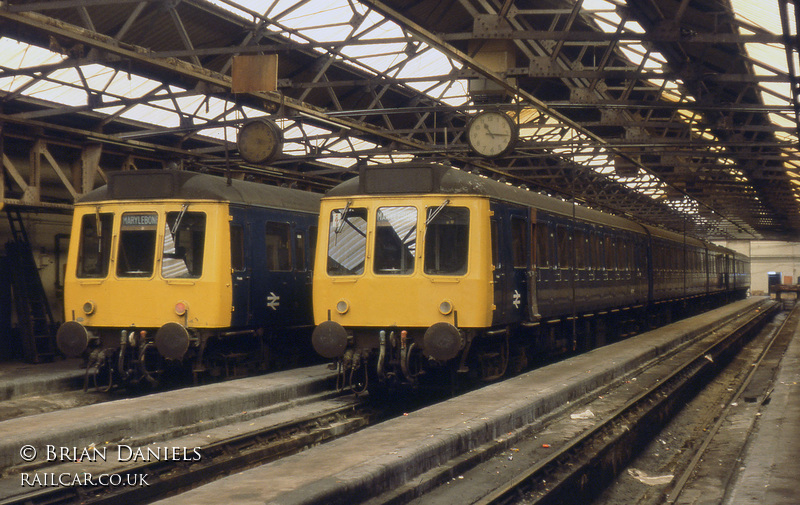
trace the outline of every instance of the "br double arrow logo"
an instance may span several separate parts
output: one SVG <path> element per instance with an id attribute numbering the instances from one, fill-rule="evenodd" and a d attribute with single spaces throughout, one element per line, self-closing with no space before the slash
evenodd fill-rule
<path id="1" fill-rule="evenodd" d="M 273 310 L 277 311 L 277 308 L 280 304 L 279 299 L 280 301 L 280 296 L 276 295 L 274 292 L 270 292 L 268 297 L 267 298 L 267 306 Z"/>

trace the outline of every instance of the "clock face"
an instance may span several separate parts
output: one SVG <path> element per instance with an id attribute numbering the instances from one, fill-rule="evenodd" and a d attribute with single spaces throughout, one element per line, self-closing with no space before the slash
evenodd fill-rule
<path id="1" fill-rule="evenodd" d="M 508 153 L 516 143 L 517 137 L 517 127 L 509 116 L 499 111 L 488 111 L 476 115 L 467 126 L 467 141 L 474 152 L 485 157 L 495 157 Z"/>
<path id="2" fill-rule="evenodd" d="M 239 130 L 237 140 L 237 146 L 240 154 L 245 161 L 252 163 L 263 163 L 272 159 L 279 153 L 282 147 L 282 141 L 281 132 L 278 126 L 272 121 L 265 119 L 258 119 L 245 123 Z"/>

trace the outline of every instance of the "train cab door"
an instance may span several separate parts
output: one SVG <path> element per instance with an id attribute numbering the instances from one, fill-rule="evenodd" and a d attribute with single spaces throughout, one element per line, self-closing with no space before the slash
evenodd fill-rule
<path id="1" fill-rule="evenodd" d="M 493 320 L 494 325 L 508 324 L 514 322 L 518 322 L 522 319 L 527 301 L 527 291 L 525 287 L 526 267 L 515 268 L 514 262 L 515 258 L 514 245 L 525 240 L 524 235 L 516 238 L 512 238 L 512 215 L 521 230 L 527 227 L 527 211 L 522 209 L 509 212 L 508 208 L 503 208 L 498 205 L 492 205 L 493 214 L 491 221 L 492 258 L 494 267 L 493 277 L 495 310 Z"/>
<path id="2" fill-rule="evenodd" d="M 290 288 L 292 308 L 291 315 L 293 325 L 309 325 L 313 324 L 311 316 L 311 293 L 313 256 L 309 255 L 313 253 L 313 247 L 311 241 L 317 239 L 310 237 L 312 233 L 316 234 L 316 227 L 311 227 L 297 222 L 292 224 L 292 246 L 293 260 L 292 264 L 293 280 Z"/>
<path id="3" fill-rule="evenodd" d="M 538 274 L 537 270 L 538 266 L 539 245 L 536 238 L 542 233 L 537 233 L 537 228 L 535 211 L 531 211 L 530 219 L 530 225 L 528 228 L 528 252 L 527 257 L 528 261 L 527 270 L 527 298 L 528 302 L 527 307 L 528 310 L 526 315 L 528 320 L 535 321 L 541 317 L 539 309 L 537 291 L 537 278 Z"/>
<path id="4" fill-rule="evenodd" d="M 232 305 L 231 327 L 242 327 L 252 323 L 251 297 L 252 257 L 251 259 L 250 232 L 244 209 L 231 208 L 231 219 L 230 227 Z"/>
<path id="5" fill-rule="evenodd" d="M 530 248 L 531 242 L 529 237 L 530 225 L 529 210 L 525 208 L 510 208 L 508 214 L 510 227 L 511 261 L 511 275 L 509 291 L 511 297 L 509 310 L 511 321 L 518 322 L 528 319 L 530 301 L 536 298 L 531 298 L 531 294 L 535 294 L 535 290 L 531 291 L 529 286 L 535 282 L 529 275 L 530 255 Z"/>
<path id="6" fill-rule="evenodd" d="M 264 319 L 263 324 L 273 327 L 293 325 L 296 320 L 296 295 L 295 290 L 298 284 L 296 277 L 296 259 L 293 255 L 293 243 L 296 248 L 297 240 L 294 232 L 296 228 L 292 222 L 290 216 L 277 213 L 272 213 L 264 225 L 264 255 L 262 259 L 265 269 L 260 294 Z"/>

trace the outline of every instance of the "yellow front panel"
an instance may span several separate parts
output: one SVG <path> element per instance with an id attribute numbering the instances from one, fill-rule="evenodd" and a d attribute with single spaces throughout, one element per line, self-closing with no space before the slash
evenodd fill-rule
<path id="1" fill-rule="evenodd" d="M 454 323 L 463 328 L 490 326 L 492 317 L 492 276 L 488 198 L 452 195 L 416 195 L 408 197 L 365 196 L 342 198 L 327 198 L 322 201 L 314 283 L 314 315 L 317 324 L 330 318 L 346 327 L 384 327 L 396 325 L 400 328 L 426 328 L 439 321 Z M 376 274 L 375 257 L 376 213 L 379 208 L 392 207 L 417 207 L 416 229 L 424 233 L 426 209 L 437 209 L 445 199 L 449 200 L 448 207 L 464 207 L 469 209 L 469 228 L 467 270 L 463 275 L 429 275 L 424 272 L 424 236 L 418 234 L 413 273 L 392 275 Z M 367 208 L 368 217 L 366 247 L 366 260 L 363 273 L 355 275 L 330 275 L 327 270 L 328 258 L 329 217 L 333 209 L 343 209 L 349 200 L 351 209 Z M 454 310 L 445 316 L 439 311 L 442 301 L 449 301 Z M 336 309 L 340 302 L 349 306 L 343 315 Z"/>
<path id="2" fill-rule="evenodd" d="M 229 327 L 231 315 L 231 289 L 229 212 L 227 203 L 211 202 L 191 202 L 187 211 L 205 213 L 206 219 L 202 273 L 198 278 L 163 278 L 162 269 L 166 212 L 181 212 L 184 201 L 146 201 L 141 203 L 115 202 L 98 204 L 76 205 L 65 277 L 65 320 L 75 320 L 88 327 L 102 327 L 123 328 L 134 326 L 141 328 L 158 328 L 170 320 L 190 327 Z M 157 216 L 155 248 L 155 262 L 152 274 L 146 277 L 127 277 L 117 275 L 121 219 L 123 213 Z M 107 213 L 113 214 L 110 262 L 107 274 L 100 278 L 77 278 L 78 258 L 82 218 L 87 214 L 93 218 Z M 183 302 L 189 307 L 185 316 L 178 316 L 175 311 L 177 302 Z M 84 305 L 88 302 L 94 303 L 94 312 L 85 314 Z"/>

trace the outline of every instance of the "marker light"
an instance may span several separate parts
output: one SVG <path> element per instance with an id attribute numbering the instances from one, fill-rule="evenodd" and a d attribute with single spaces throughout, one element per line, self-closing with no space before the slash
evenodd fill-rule
<path id="1" fill-rule="evenodd" d="M 449 300 L 445 300 L 440 303 L 439 308 L 440 313 L 444 315 L 447 315 L 451 313 L 453 308 L 452 304 Z"/>
<path id="2" fill-rule="evenodd" d="M 82 308 L 85 314 L 90 315 L 94 313 L 96 309 L 95 301 L 90 300 L 84 303 Z"/>
<path id="3" fill-rule="evenodd" d="M 188 309 L 188 303 L 184 301 L 181 301 L 177 302 L 174 309 L 176 314 L 179 316 L 181 316 L 185 315 Z"/>
<path id="4" fill-rule="evenodd" d="M 336 305 L 336 309 L 338 313 L 343 314 L 345 314 L 349 309 L 349 304 L 350 303 L 343 299 L 339 301 L 338 301 Z"/>

